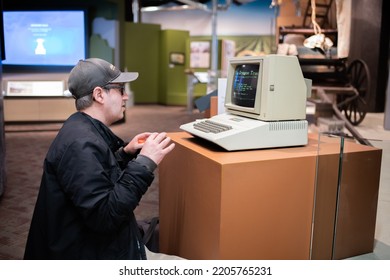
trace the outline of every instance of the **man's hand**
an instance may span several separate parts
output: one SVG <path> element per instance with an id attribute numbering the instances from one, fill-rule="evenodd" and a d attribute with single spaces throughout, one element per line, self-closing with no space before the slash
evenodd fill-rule
<path id="1" fill-rule="evenodd" d="M 136 135 L 124 148 L 124 151 L 128 154 L 134 154 L 143 147 L 144 144 L 146 140 L 152 133 L 148 132 L 147 132 Z"/>
<path id="2" fill-rule="evenodd" d="M 147 138 L 144 143 L 139 145 L 143 145 L 142 150 L 141 148 L 140 154 L 145 156 L 149 158 L 155 162 L 158 165 L 166 155 L 174 149 L 175 145 L 174 143 L 170 143 L 171 139 L 167 137 L 165 132 L 161 132 L 163 133 L 151 133 Z"/>

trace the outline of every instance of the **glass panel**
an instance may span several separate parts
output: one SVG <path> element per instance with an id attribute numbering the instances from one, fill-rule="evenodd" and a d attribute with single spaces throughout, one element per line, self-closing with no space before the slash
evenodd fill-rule
<path id="1" fill-rule="evenodd" d="M 328 134 L 318 133 L 318 139 L 316 169 L 316 182 L 314 200 L 313 221 L 311 255 L 311 259 L 333 259 L 333 254 L 335 224 L 339 179 L 341 154 L 343 137 L 334 136 Z"/>
<path id="2" fill-rule="evenodd" d="M 313 218 L 312 259 L 343 259 L 347 258 L 366 259 L 390 259 L 390 241 L 390 226 L 384 222 L 389 220 L 387 216 L 390 211 L 389 205 L 390 197 L 389 176 L 384 170 L 388 165 L 390 149 L 390 141 L 369 141 L 370 145 L 363 145 L 351 138 L 344 135 L 334 135 L 319 133 L 317 160 L 315 206 Z"/>

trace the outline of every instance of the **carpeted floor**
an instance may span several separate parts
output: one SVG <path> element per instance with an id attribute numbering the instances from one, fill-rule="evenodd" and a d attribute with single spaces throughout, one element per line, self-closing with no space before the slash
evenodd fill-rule
<path id="1" fill-rule="evenodd" d="M 6 124 L 5 128 L 6 134 L 6 184 L 5 191 L 0 200 L 0 259 L 22 259 L 24 252 L 24 248 L 40 182 L 43 162 L 47 150 L 62 124 L 58 123 L 20 124 Z M 189 122 L 204 115 L 196 111 L 192 114 L 188 114 L 185 107 L 175 106 L 171 107 L 155 105 L 138 105 L 127 109 L 126 114 L 126 121 L 113 125 L 112 130 L 123 139 L 127 140 L 136 134 L 147 131 L 154 132 L 159 132 L 163 131 L 170 132 L 180 131 L 179 126 L 184 123 Z M 158 170 L 155 171 L 156 178 L 141 202 L 135 213 L 138 219 L 145 219 L 158 215 Z"/>

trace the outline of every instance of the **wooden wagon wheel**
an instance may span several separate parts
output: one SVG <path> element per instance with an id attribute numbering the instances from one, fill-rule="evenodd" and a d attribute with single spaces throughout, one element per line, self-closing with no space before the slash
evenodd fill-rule
<path id="1" fill-rule="evenodd" d="M 370 86 L 371 80 L 369 70 L 367 64 L 362 60 L 358 59 L 353 61 L 348 67 L 347 71 L 347 75 L 349 83 L 355 93 L 355 95 L 351 97 L 349 96 L 339 96 L 338 103 L 343 104 L 339 108 L 344 114 L 347 119 L 355 126 L 362 122 L 367 112 L 367 104 L 369 99 L 370 91 Z"/>

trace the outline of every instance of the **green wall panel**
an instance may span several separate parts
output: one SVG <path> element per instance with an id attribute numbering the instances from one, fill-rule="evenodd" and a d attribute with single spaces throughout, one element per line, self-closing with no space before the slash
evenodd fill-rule
<path id="1" fill-rule="evenodd" d="M 152 24 L 144 24 L 125 22 L 121 47 L 122 49 L 122 55 L 121 59 L 123 67 L 132 72 L 138 72 L 139 76 L 137 80 L 131 83 L 131 89 L 134 95 L 134 103 L 158 103 L 159 87 L 159 61 L 160 31 L 160 25 Z"/>
<path id="2" fill-rule="evenodd" d="M 185 73 L 185 69 L 187 68 L 189 59 L 188 54 L 188 47 L 189 31 L 169 30 L 161 30 L 160 67 L 160 83 L 159 102 L 168 105 L 185 105 L 187 96 L 187 76 Z M 172 55 L 182 55 L 184 59 L 183 64 L 172 61 Z"/>
<path id="3" fill-rule="evenodd" d="M 91 36 L 90 41 L 90 47 L 91 45 L 90 52 L 90 57 L 97 57 L 103 59 L 112 63 L 114 62 L 114 49 L 110 47 L 105 39 L 101 38 L 101 36 L 95 34 Z"/>

